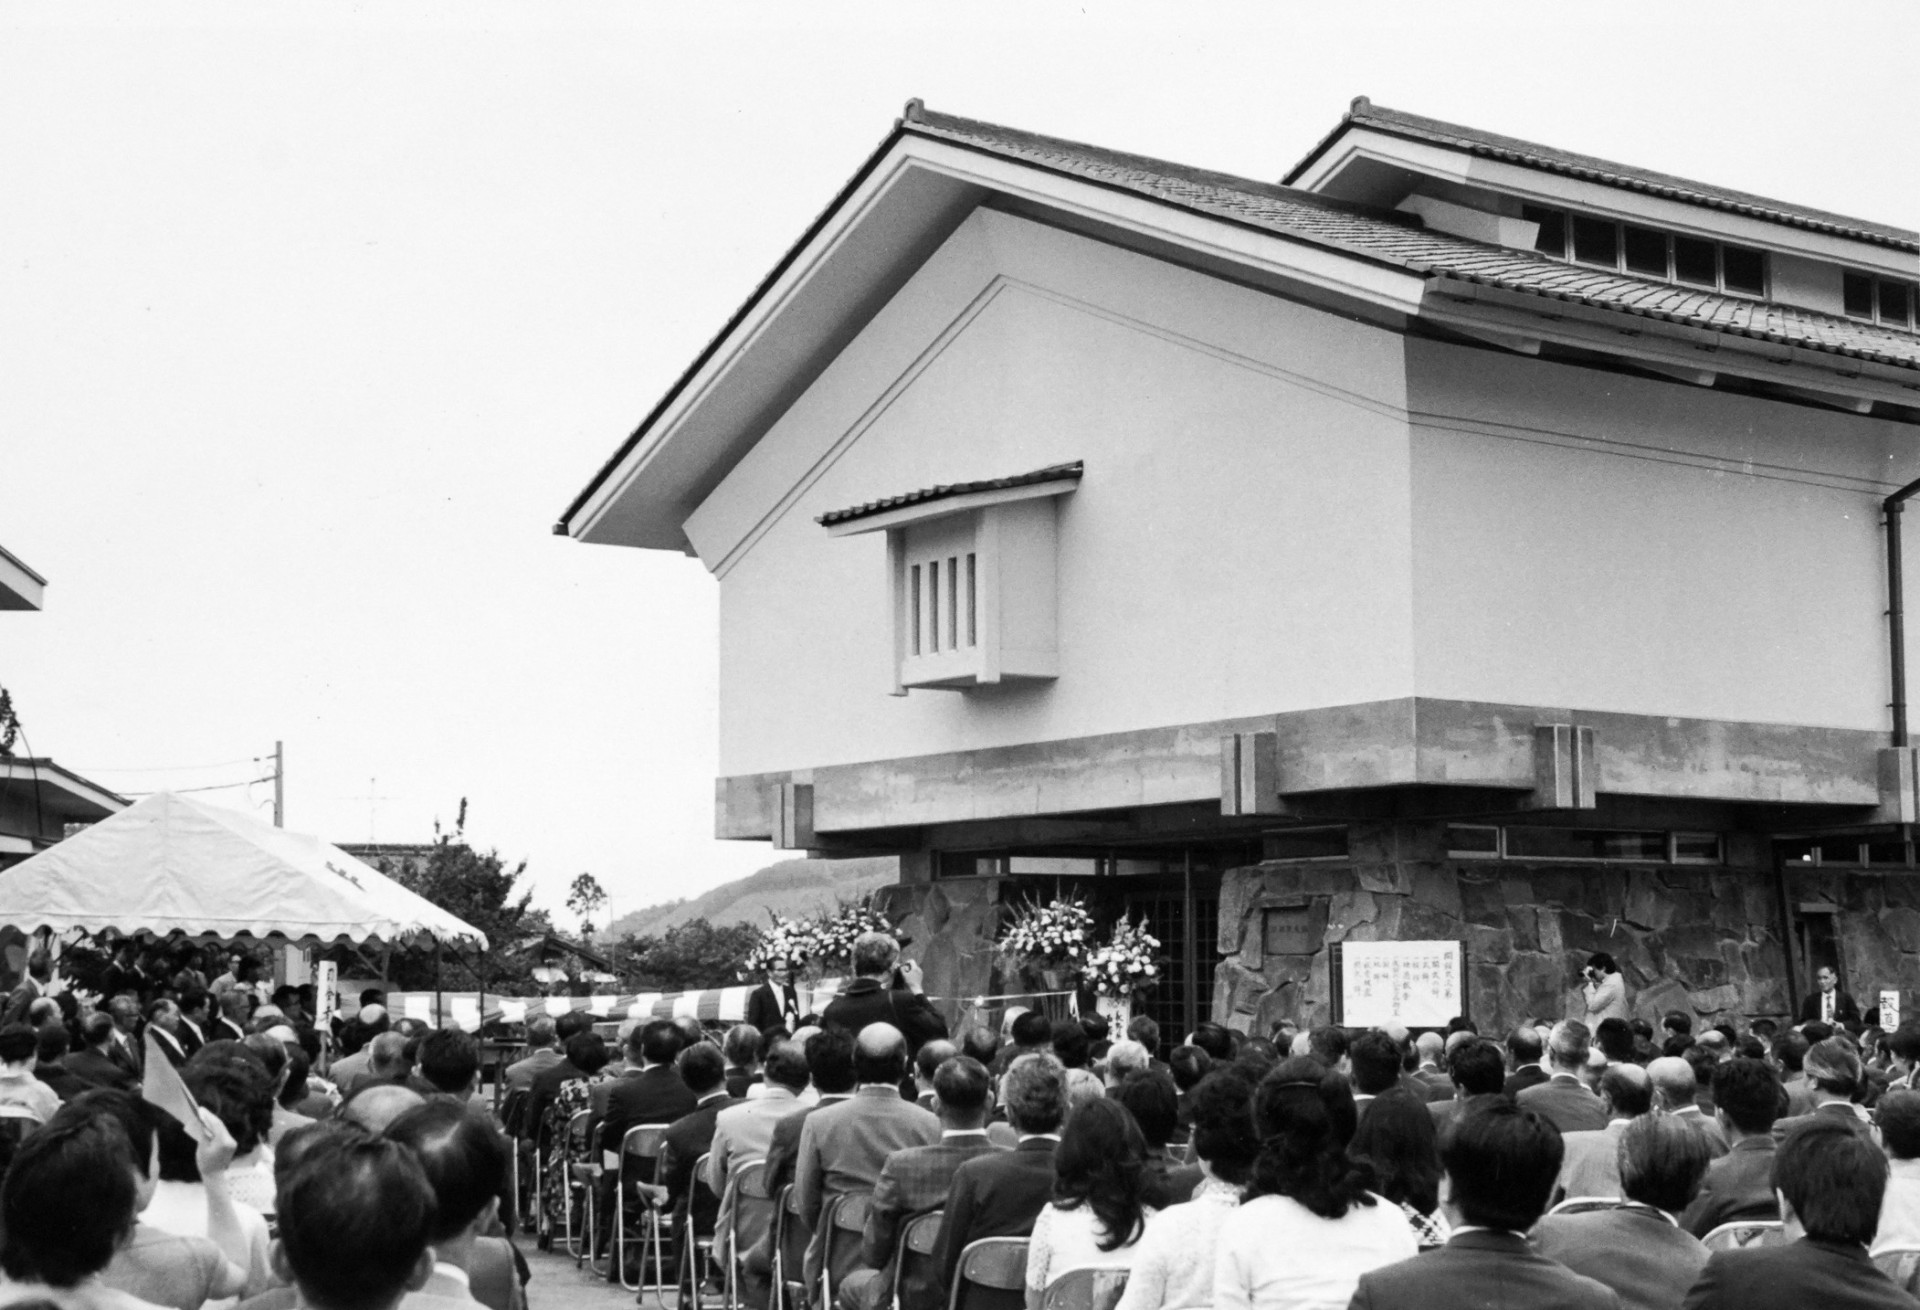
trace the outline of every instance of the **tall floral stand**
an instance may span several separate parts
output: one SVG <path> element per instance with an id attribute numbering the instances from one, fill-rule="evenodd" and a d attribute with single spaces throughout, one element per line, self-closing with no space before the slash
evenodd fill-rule
<path id="1" fill-rule="evenodd" d="M 1040 998 L 1039 1009 L 1052 1021 L 1078 1016 L 1078 981 L 1074 971 L 1066 969 L 1040 969 L 1040 974 L 1045 995 Z"/>
<path id="2" fill-rule="evenodd" d="M 1131 996 L 1119 997 L 1102 994 L 1096 998 L 1096 1011 L 1109 1022 L 1109 1036 L 1116 1038 L 1125 1034 L 1127 1026 L 1132 1016 L 1133 1000 Z"/>

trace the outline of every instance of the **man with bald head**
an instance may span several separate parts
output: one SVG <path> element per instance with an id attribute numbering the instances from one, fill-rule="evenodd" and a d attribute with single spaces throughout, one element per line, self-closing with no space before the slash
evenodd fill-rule
<path id="1" fill-rule="evenodd" d="M 365 1072 L 340 1088 L 349 1098 L 362 1089 L 386 1083 L 404 1084 L 412 1073 L 413 1063 L 407 1053 L 408 1039 L 396 1031 L 377 1035 L 369 1045 L 369 1061 Z"/>
<path id="2" fill-rule="evenodd" d="M 1520 1091 L 1514 1098 L 1519 1106 L 1539 1114 L 1564 1134 L 1605 1128 L 1609 1115 L 1599 1097 L 1587 1088 L 1581 1077 L 1590 1053 L 1591 1031 L 1580 1021 L 1565 1020 L 1553 1028 L 1546 1045 L 1550 1075 L 1546 1081 Z"/>
<path id="3" fill-rule="evenodd" d="M 341 1105 L 335 1117 L 358 1125 L 375 1134 L 383 1133 L 387 1127 L 402 1115 L 425 1103 L 425 1097 L 400 1083 L 378 1083 L 365 1086 Z"/>
<path id="4" fill-rule="evenodd" d="M 1727 1135 L 1717 1120 L 1704 1114 L 1697 1103 L 1698 1079 L 1693 1067 L 1686 1059 L 1678 1057 L 1660 1057 L 1650 1062 L 1648 1069 L 1660 1110 L 1703 1135 L 1709 1145 L 1710 1157 L 1716 1159 L 1727 1154 L 1729 1147 Z"/>
<path id="5" fill-rule="evenodd" d="M 1635 1065 L 1622 1063 L 1608 1067 L 1600 1079 L 1600 1101 L 1608 1117 L 1605 1127 L 1595 1130 L 1582 1130 L 1563 1133 L 1564 1155 L 1555 1198 L 1594 1197 L 1618 1198 L 1622 1195 L 1618 1156 L 1622 1134 L 1632 1121 L 1648 1114 L 1653 1106 L 1653 1086 L 1647 1070 Z"/>
<path id="6" fill-rule="evenodd" d="M 1438 1031 L 1425 1031 L 1417 1037 L 1414 1044 L 1418 1057 L 1418 1065 L 1413 1076 L 1416 1086 L 1408 1089 L 1419 1091 L 1426 1102 L 1435 1103 L 1453 1100 L 1454 1086 L 1442 1062 L 1446 1047 L 1445 1039 Z"/>
<path id="7" fill-rule="evenodd" d="M 889 1023 L 871 1023 L 858 1032 L 854 1053 L 856 1089 L 853 1097 L 809 1114 L 801 1125 L 794 1188 L 797 1210 L 814 1234 L 805 1262 L 808 1285 L 816 1283 L 826 1242 L 822 1218 L 828 1203 L 839 1194 L 873 1191 L 887 1157 L 900 1150 L 939 1143 L 942 1125 L 935 1114 L 901 1097 L 898 1086 L 909 1068 L 908 1038 Z M 834 1270 L 837 1279 L 848 1270 Z"/>

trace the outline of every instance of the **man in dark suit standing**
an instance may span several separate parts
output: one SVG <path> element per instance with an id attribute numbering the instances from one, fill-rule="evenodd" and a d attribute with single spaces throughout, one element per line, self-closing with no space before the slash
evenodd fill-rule
<path id="1" fill-rule="evenodd" d="M 1562 1133 L 1602 1129 L 1608 1121 L 1608 1113 L 1602 1100 L 1586 1087 L 1580 1077 L 1590 1053 L 1590 1032 L 1582 1022 L 1566 1019 L 1554 1027 L 1547 1043 L 1547 1058 L 1552 1070 L 1547 1080 L 1521 1092 L 1515 1098 L 1516 1103 L 1541 1115 Z"/>
<path id="2" fill-rule="evenodd" d="M 1612 1209 L 1544 1216 L 1531 1233 L 1538 1252 L 1614 1289 L 1628 1310 L 1670 1307 L 1706 1264 L 1708 1252 L 1699 1240 L 1676 1225 L 1674 1218 L 1692 1202 L 1710 1160 L 1708 1143 L 1699 1132 L 1671 1116 L 1642 1115 L 1627 1122 L 1619 1143 L 1618 1176 L 1626 1204 Z"/>
<path id="3" fill-rule="evenodd" d="M 791 1032 L 796 1030 L 802 1010 L 799 993 L 789 971 L 785 977 L 777 980 L 771 972 L 748 997 L 745 1022 L 760 1030 L 763 1036 L 777 1028 L 784 1028 Z"/>
<path id="4" fill-rule="evenodd" d="M 139 1078 L 112 1058 L 111 1051 L 115 1044 L 113 1018 L 105 1013 L 96 1010 L 83 1020 L 81 1031 L 83 1044 L 80 1049 L 67 1055 L 63 1062 L 68 1072 L 90 1086 L 126 1090 L 139 1086 Z"/>
<path id="5" fill-rule="evenodd" d="M 926 1041 L 948 1036 L 946 1024 L 919 990 L 919 966 L 909 963 L 903 971 L 907 987 L 890 987 L 900 950 L 896 940 L 887 934 L 872 932 L 857 937 L 851 953 L 855 979 L 827 1008 L 822 1017 L 823 1026 L 841 1029 L 857 1037 L 871 1023 L 891 1024 L 905 1036 L 910 1059 Z"/>
<path id="6" fill-rule="evenodd" d="M 1762 1060 L 1738 1057 L 1717 1067 L 1712 1080 L 1716 1119 L 1725 1132 L 1730 1143 L 1728 1153 L 1710 1163 L 1700 1193 L 1681 1219 L 1682 1226 L 1701 1239 L 1719 1225 L 1739 1220 L 1778 1220 L 1778 1204 L 1771 1180 L 1776 1148 L 1771 1132 L 1779 1113 L 1781 1086 L 1776 1072 Z"/>
<path id="7" fill-rule="evenodd" d="M 1055 1179 L 1053 1152 L 1059 1141 L 1066 1103 L 1064 1067 L 1047 1055 L 1026 1055 L 1011 1064 L 1002 1080 L 1001 1096 L 1019 1140 L 1015 1149 L 982 1155 L 961 1164 L 954 1173 L 932 1259 L 939 1288 L 952 1287 L 963 1251 L 970 1242 L 990 1236 L 1030 1236 L 1039 1211 L 1050 1201 Z M 999 1310 L 992 1298 L 978 1292 L 968 1305 Z M 1006 1305 L 1017 1309 L 1024 1300 L 1018 1292 L 1006 1294 Z"/>
<path id="8" fill-rule="evenodd" d="M 881 1310 L 891 1293 L 902 1232 L 911 1219 L 940 1210 L 946 1202 L 956 1170 L 967 1160 L 996 1151 L 986 1136 L 990 1078 L 984 1066 L 971 1058 L 954 1056 L 943 1061 L 934 1073 L 934 1103 L 943 1134 L 940 1143 L 898 1151 L 887 1160 L 877 1180 L 862 1247 L 862 1261 L 867 1267 L 846 1276 L 836 1299 L 840 1310 Z M 932 1260 L 911 1264 L 903 1275 L 900 1310 L 938 1310 L 945 1305 L 945 1288 L 937 1282 Z"/>
<path id="9" fill-rule="evenodd" d="M 1889 1168 L 1883 1153 L 1843 1123 L 1818 1119 L 1794 1131 L 1776 1150 L 1774 1182 L 1781 1199 L 1787 1244 L 1714 1253 L 1685 1299 L 1686 1310 L 1873 1310 L 1913 1309 L 1914 1301 L 1874 1265 L 1867 1251 L 1878 1224 Z"/>
<path id="10" fill-rule="evenodd" d="M 1544 1117 L 1500 1099 L 1476 1103 L 1459 1118 L 1441 1153 L 1445 1172 L 1441 1200 L 1456 1231 L 1444 1247 L 1361 1275 L 1350 1310 L 1478 1310 L 1494 1304 L 1541 1310 L 1621 1310 L 1615 1291 L 1534 1251 L 1524 1235 L 1541 1218 L 1561 1167 L 1560 1135 Z"/>
<path id="11" fill-rule="evenodd" d="M 1538 1031 L 1530 1027 L 1522 1026 L 1513 1030 L 1506 1039 L 1506 1047 L 1512 1071 L 1507 1077 L 1502 1089 L 1509 1098 L 1517 1098 L 1520 1092 L 1547 1081 L 1548 1075 L 1542 1066 L 1543 1046 Z"/>
<path id="12" fill-rule="evenodd" d="M 4 1011 L 0 1011 L 0 1025 L 28 1022 L 28 1011 L 34 1001 L 53 994 L 51 955 L 45 948 L 36 948 L 28 954 L 25 973 L 6 1001 Z"/>
<path id="13" fill-rule="evenodd" d="M 173 1000 L 163 997 L 153 1001 L 147 1006 L 145 1031 L 153 1034 L 161 1050 L 176 1068 L 184 1064 L 188 1054 L 178 1034 L 181 1024 L 180 1010 Z"/>
<path id="14" fill-rule="evenodd" d="M 1831 966 L 1821 966 L 1816 973 L 1816 990 L 1804 998 L 1800 1007 L 1799 1022 L 1823 1022 L 1835 1028 L 1847 1025 L 1859 1025 L 1861 1017 L 1858 1005 L 1852 996 L 1838 987 L 1837 971 Z"/>

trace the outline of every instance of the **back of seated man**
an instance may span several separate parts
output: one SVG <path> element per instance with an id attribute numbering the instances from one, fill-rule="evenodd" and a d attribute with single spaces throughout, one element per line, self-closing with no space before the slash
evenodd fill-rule
<path id="1" fill-rule="evenodd" d="M 1053 1152 L 1058 1144 L 1066 1106 L 1066 1070 L 1049 1056 L 1029 1055 L 1014 1061 L 1001 1081 L 1001 1098 L 1020 1141 L 1015 1149 L 984 1154 L 962 1163 L 954 1172 L 933 1257 L 939 1288 L 952 1287 L 962 1251 L 970 1242 L 989 1236 L 1030 1236 L 1039 1211 L 1050 1201 L 1055 1179 Z"/>
<path id="2" fill-rule="evenodd" d="M 428 1310 L 444 1302 L 470 1306 L 476 1302 L 490 1310 L 510 1310 L 521 1302 L 519 1278 L 505 1238 L 483 1236 L 496 1214 L 500 1190 L 508 1172 L 511 1150 L 498 1129 L 454 1100 L 439 1099 L 415 1107 L 394 1120 L 383 1135 L 407 1149 L 419 1163 L 434 1194 L 436 1207 L 430 1237 L 435 1259 L 432 1276 L 419 1291 L 410 1293 L 403 1304 Z"/>
<path id="3" fill-rule="evenodd" d="M 435 1273 L 435 1256 L 431 1243 L 438 1209 L 433 1190 L 419 1161 L 397 1142 L 346 1132 L 322 1133 L 309 1129 L 316 1139 L 279 1186 L 277 1200 L 279 1235 L 273 1254 L 275 1273 L 295 1289 L 304 1310 L 393 1310 L 408 1293 L 422 1290 Z M 453 1308 L 470 1303 L 432 1298 L 416 1304 Z"/>
<path id="4" fill-rule="evenodd" d="M 1920 1091 L 1898 1088 L 1885 1093 L 1875 1107 L 1875 1119 L 1880 1131 L 1882 1146 L 1888 1157 L 1890 1174 L 1871 1251 L 1875 1257 L 1888 1250 L 1920 1250 Z"/>
<path id="5" fill-rule="evenodd" d="M 343 1095 L 350 1097 L 362 1088 L 384 1083 L 405 1084 L 412 1071 L 412 1061 L 407 1054 L 408 1038 L 398 1032 L 386 1032 L 375 1036 L 369 1045 L 369 1061 L 366 1071 L 341 1088 Z"/>
<path id="6" fill-rule="evenodd" d="M 1738 1057 L 1716 1067 L 1714 1078 L 1715 1119 L 1729 1141 L 1729 1152 L 1710 1163 L 1700 1193 L 1681 1220 L 1682 1226 L 1697 1237 L 1704 1237 L 1720 1224 L 1751 1219 L 1770 1221 L 1780 1217 L 1771 1179 L 1776 1147 L 1772 1133 L 1784 1096 L 1776 1071 L 1764 1061 Z"/>
<path id="7" fill-rule="evenodd" d="M 971 1058 L 955 1056 L 945 1060 L 935 1072 L 935 1110 L 943 1132 L 940 1143 L 904 1149 L 888 1157 L 875 1186 L 860 1257 L 866 1268 L 849 1273 L 840 1283 L 836 1301 L 842 1310 L 881 1310 L 891 1294 L 901 1235 L 908 1221 L 943 1208 L 956 1171 L 966 1160 L 996 1151 L 986 1136 L 990 1076 L 984 1066 Z M 904 1276 L 899 1310 L 938 1310 L 946 1301 L 930 1262 L 919 1262 Z"/>
<path id="8" fill-rule="evenodd" d="M 64 1061 L 67 1071 L 92 1087 L 125 1089 L 137 1086 L 139 1079 L 114 1055 L 117 1045 L 115 1037 L 116 1027 L 112 1014 L 96 1011 L 83 1018 L 81 1030 L 83 1044 L 80 1049 L 69 1054 Z"/>
<path id="9" fill-rule="evenodd" d="M 1707 1261 L 1707 1250 L 1698 1239 L 1677 1226 L 1676 1219 L 1692 1202 L 1711 1158 L 1707 1140 L 1697 1131 L 1670 1115 L 1644 1115 L 1631 1119 L 1619 1137 L 1617 1175 L 1627 1204 L 1618 1208 L 1543 1217 L 1532 1232 L 1533 1245 L 1541 1253 L 1614 1289 L 1628 1307 L 1674 1306 Z"/>
<path id="10" fill-rule="evenodd" d="M 1517 1104 L 1541 1114 L 1562 1133 L 1604 1128 L 1609 1115 L 1599 1097 L 1584 1084 L 1581 1076 L 1586 1067 L 1590 1050 L 1590 1032 L 1584 1024 L 1574 1020 L 1564 1020 L 1553 1028 L 1547 1043 L 1546 1057 L 1549 1073 L 1548 1080 L 1518 1092 L 1515 1098 Z"/>
<path id="11" fill-rule="evenodd" d="M 1003 1073 L 1012 1061 L 1024 1055 L 1049 1051 L 1053 1026 L 1046 1015 L 1037 1010 L 1027 1010 L 1015 1017 L 1010 1026 L 1011 1043 L 997 1051 L 995 1065 L 990 1066 L 996 1074 Z"/>
<path id="12" fill-rule="evenodd" d="M 1478 1100 L 1459 1117 L 1442 1146 L 1442 1205 L 1454 1231 L 1446 1246 L 1361 1275 L 1350 1310 L 1481 1310 L 1491 1304 L 1532 1310 L 1619 1310 L 1620 1300 L 1611 1289 L 1536 1252 L 1524 1237 L 1544 1212 L 1560 1170 L 1562 1151 L 1559 1133 L 1548 1120 L 1499 1097 Z"/>
<path id="13" fill-rule="evenodd" d="M 734 1102 L 726 1087 L 726 1062 L 720 1047 L 704 1041 L 685 1047 L 675 1059 L 676 1072 L 695 1099 L 695 1108 L 669 1124 L 665 1137 L 664 1194 L 658 1199 L 673 1212 L 677 1232 L 684 1232 L 690 1216 L 699 1234 L 713 1233 L 719 1202 L 718 1195 L 693 1175 L 696 1163 L 712 1149 L 718 1115 Z"/>
<path id="14" fill-rule="evenodd" d="M 1886 1159 L 1872 1143 L 1836 1117 L 1814 1116 L 1779 1143 L 1774 1161 L 1774 1184 L 1780 1196 L 1786 1244 L 1714 1252 L 1686 1297 L 1687 1310 L 1859 1310 L 1913 1306 L 1915 1302 L 1872 1263 L 1866 1252 L 1877 1228 L 1888 1171 Z"/>
<path id="15" fill-rule="evenodd" d="M 137 1200 L 134 1163 L 128 1138 L 119 1125 L 107 1116 L 69 1110 L 58 1114 L 22 1142 L 0 1189 L 0 1267 L 7 1279 L 3 1294 L 8 1301 L 42 1299 L 70 1307 L 124 1307 L 128 1310 L 150 1310 L 150 1304 L 122 1293 L 89 1286 L 91 1280 L 107 1268 L 114 1254 L 133 1234 Z"/>
<path id="16" fill-rule="evenodd" d="M 69 1034 L 64 1024 L 56 1022 L 39 1028 L 34 1071 L 35 1077 L 52 1089 L 64 1104 L 89 1088 L 89 1084 L 69 1070 L 65 1064 L 69 1048 Z"/>
<path id="17" fill-rule="evenodd" d="M 943 1062 L 958 1053 L 958 1048 L 951 1042 L 941 1038 L 925 1043 L 915 1055 L 913 1061 L 913 1073 L 917 1103 L 923 1108 L 933 1111 L 934 1085 L 935 1073 Z"/>
<path id="18" fill-rule="evenodd" d="M 453 1096 L 465 1103 L 477 1092 L 480 1074 L 479 1048 L 474 1039 L 459 1029 L 450 1027 L 432 1031 L 424 1037 L 419 1048 L 417 1071 L 412 1086 L 425 1095 L 439 1094 Z"/>

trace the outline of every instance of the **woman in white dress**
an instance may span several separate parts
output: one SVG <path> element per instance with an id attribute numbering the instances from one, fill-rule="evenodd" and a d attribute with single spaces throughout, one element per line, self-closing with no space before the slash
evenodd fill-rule
<path id="1" fill-rule="evenodd" d="M 1129 1269 L 1154 1213 L 1143 1201 L 1149 1184 L 1144 1137 L 1130 1113 L 1116 1101 L 1103 1098 L 1084 1104 L 1069 1118 L 1055 1152 L 1055 1181 L 1052 1202 L 1041 1210 L 1029 1241 L 1025 1299 L 1027 1310 L 1037 1310 L 1051 1281 L 1076 1268 Z"/>
<path id="2" fill-rule="evenodd" d="M 1125 1292 L 1116 1310 L 1202 1310 L 1213 1305 L 1216 1242 L 1223 1221 L 1238 1208 L 1259 1146 L 1251 1119 L 1253 1086 L 1239 1069 L 1229 1068 L 1209 1074 L 1189 1092 L 1193 1147 L 1204 1175 L 1189 1201 L 1160 1211 L 1140 1242 Z"/>
<path id="3" fill-rule="evenodd" d="M 1264 1076 L 1255 1093 L 1254 1122 L 1262 1140 L 1245 1203 L 1225 1218 L 1218 1238 L 1213 1305 L 1218 1310 L 1346 1310 L 1362 1273 L 1417 1255 L 1417 1243 L 1400 1208 L 1375 1194 L 1373 1167 L 1346 1155 L 1358 1119 L 1347 1081 L 1310 1056 L 1286 1060 Z"/>

